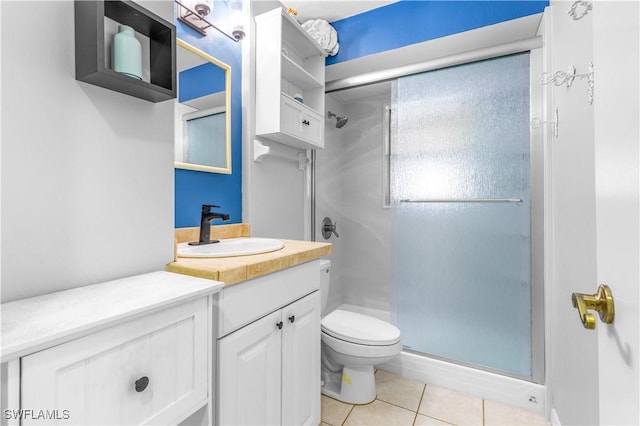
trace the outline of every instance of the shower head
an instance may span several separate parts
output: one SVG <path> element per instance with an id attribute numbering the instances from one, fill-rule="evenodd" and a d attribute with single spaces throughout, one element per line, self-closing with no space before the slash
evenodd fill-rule
<path id="1" fill-rule="evenodd" d="M 335 117 L 337 121 L 336 124 L 336 128 L 341 129 L 347 123 L 348 119 L 345 115 L 345 117 L 340 117 L 333 113 L 329 111 L 328 112 L 328 118 L 332 118 Z"/>

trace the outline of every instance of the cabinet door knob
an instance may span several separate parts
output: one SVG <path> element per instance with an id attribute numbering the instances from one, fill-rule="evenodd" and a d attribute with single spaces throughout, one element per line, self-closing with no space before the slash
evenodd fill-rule
<path id="1" fill-rule="evenodd" d="M 276 326 L 279 330 L 282 329 L 283 325 L 283 322 L 281 321 L 277 323 L 276 322 Z"/>
<path id="2" fill-rule="evenodd" d="M 303 124 L 308 126 L 309 124 L 310 126 L 310 122 L 307 120 L 303 120 L 302 123 Z"/>
<path id="3" fill-rule="evenodd" d="M 293 315 L 288 318 L 291 323 L 294 323 L 295 319 L 295 316 Z"/>
<path id="4" fill-rule="evenodd" d="M 135 388 L 136 392 L 140 392 L 144 391 L 147 387 L 149 383 L 149 378 L 146 376 L 144 376 L 135 381 Z"/>

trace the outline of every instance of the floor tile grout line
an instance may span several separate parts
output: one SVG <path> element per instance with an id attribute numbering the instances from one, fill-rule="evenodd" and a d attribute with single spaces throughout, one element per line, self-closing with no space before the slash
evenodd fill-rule
<path id="1" fill-rule="evenodd" d="M 485 400 L 483 397 L 482 402 L 482 424 L 483 426 L 486 425 L 485 412 Z"/>
<path id="2" fill-rule="evenodd" d="M 353 410 L 355 407 L 355 405 L 353 404 L 351 404 L 351 410 L 350 408 L 349 412 L 345 418 L 342 422 L 340 426 L 343 426 L 346 422 L 349 417 L 353 411 Z"/>
<path id="3" fill-rule="evenodd" d="M 420 398 L 419 400 L 417 410 L 416 408 L 413 424 L 414 426 L 416 422 L 419 412 L 426 389 L 427 384 L 423 384 L 422 388 L 423 387 Z"/>
<path id="4" fill-rule="evenodd" d="M 376 399 L 370 403 L 370 404 L 377 400 L 378 401 L 403 409 L 409 411 L 413 412 L 417 412 L 417 409 L 413 409 L 402 406 L 392 402 L 387 401 L 383 399 L 376 397 Z M 364 405 L 369 405 L 367 404 L 361 404 Z"/>

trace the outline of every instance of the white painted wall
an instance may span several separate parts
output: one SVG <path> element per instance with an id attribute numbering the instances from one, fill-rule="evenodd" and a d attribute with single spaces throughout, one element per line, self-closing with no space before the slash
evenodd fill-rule
<path id="1" fill-rule="evenodd" d="M 75 80 L 74 27 L 74 2 L 70 1 L 1 2 L 2 62 L 2 298 L 3 302 L 164 268 L 173 256 L 174 177 L 173 160 L 173 100 L 155 104 Z M 139 2 L 171 22 L 173 14 L 172 2 Z M 24 17 L 28 14 L 29 26 L 24 25 Z"/>

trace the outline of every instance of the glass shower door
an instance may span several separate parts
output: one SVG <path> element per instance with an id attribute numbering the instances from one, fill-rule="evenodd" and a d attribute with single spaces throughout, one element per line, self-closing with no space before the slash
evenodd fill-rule
<path id="1" fill-rule="evenodd" d="M 391 167 L 392 221 L 392 283 L 394 295 L 393 316 L 401 331 L 406 349 L 461 363 L 531 379 L 531 253 L 529 95 L 529 53 L 498 58 L 400 78 L 394 83 L 392 98 L 393 105 Z"/>

